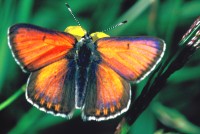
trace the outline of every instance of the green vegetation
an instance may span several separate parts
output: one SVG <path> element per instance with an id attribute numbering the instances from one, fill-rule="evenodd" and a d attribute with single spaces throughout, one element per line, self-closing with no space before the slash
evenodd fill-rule
<path id="1" fill-rule="evenodd" d="M 25 133 L 33 134 L 38 133 L 83 133 L 91 133 L 95 134 L 114 133 L 116 127 L 120 120 L 120 117 L 113 120 L 101 122 L 83 122 L 79 116 L 81 111 L 76 111 L 73 119 L 69 120 L 47 114 L 31 106 L 25 99 L 24 90 L 28 75 L 23 73 L 14 60 L 9 49 L 7 39 L 7 29 L 12 25 L 18 23 L 29 23 L 52 29 L 63 31 L 68 26 L 73 25 L 77 25 L 65 6 L 65 0 L 55 1 L 45 0 L 41 1 L 37 0 L 0 0 L 0 18 L 1 22 L 0 27 L 0 124 L 0 133 L 20 134 Z M 100 31 L 125 20 L 129 20 L 127 24 L 107 32 L 110 36 L 139 36 L 143 35 L 154 36 L 161 38 L 167 43 L 167 49 L 163 60 L 167 59 L 169 55 L 176 54 L 179 48 L 178 43 L 194 21 L 200 14 L 200 0 L 194 0 L 189 1 L 185 0 L 140 0 L 136 1 L 130 0 L 86 0 L 82 1 L 74 0 L 67 0 L 77 18 L 86 30 L 91 32 Z M 130 133 L 139 134 L 162 134 L 166 132 L 186 133 L 195 134 L 200 133 L 200 82 L 200 51 L 197 51 L 191 58 L 189 62 L 180 70 L 172 75 L 161 92 L 156 97 L 147 108 L 130 128 Z M 133 92 L 140 93 L 147 81 L 147 78 L 140 83 L 133 86 Z"/>

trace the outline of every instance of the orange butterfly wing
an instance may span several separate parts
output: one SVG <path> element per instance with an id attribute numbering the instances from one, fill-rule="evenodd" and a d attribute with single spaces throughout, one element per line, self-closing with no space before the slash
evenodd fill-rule
<path id="1" fill-rule="evenodd" d="M 83 114 L 83 119 L 90 120 L 98 120 L 96 121 L 106 120 L 112 118 L 114 118 L 127 110 L 130 104 L 130 99 L 131 95 L 130 84 L 125 80 L 121 77 L 107 65 L 105 63 L 101 63 L 97 65 L 97 69 L 95 72 L 95 77 L 92 76 L 88 78 L 90 82 L 87 90 L 90 90 L 87 92 Z"/>
<path id="2" fill-rule="evenodd" d="M 41 110 L 52 114 L 64 117 L 65 118 L 67 114 L 69 118 L 71 113 L 72 114 L 73 110 L 75 107 L 75 92 L 74 87 L 75 81 L 74 76 L 70 67 L 68 67 L 68 63 L 67 59 L 64 59 L 57 61 L 39 70 L 32 73 L 31 74 L 29 78 L 26 93 L 26 97 L 29 102 Z"/>
<path id="3" fill-rule="evenodd" d="M 110 37 L 108 38 L 104 38 L 97 40 L 96 45 L 97 43 L 97 49 L 100 53 L 102 60 L 110 67 L 121 76 L 127 80 L 138 82 L 141 80 L 150 73 L 161 59 L 164 53 L 165 47 L 165 42 L 157 38 L 149 37 Z"/>
<path id="4" fill-rule="evenodd" d="M 165 45 L 163 41 L 159 39 L 150 37 L 106 37 L 96 41 L 97 50 L 99 53 L 101 58 L 101 62 L 95 67 L 92 68 L 96 70 L 89 75 L 89 81 L 87 90 L 87 94 L 85 100 L 85 104 L 83 110 L 83 118 L 87 120 L 95 120 L 99 121 L 114 118 L 127 110 L 130 104 L 131 96 L 131 90 L 130 86 L 129 81 L 137 82 L 144 78 L 149 73 L 152 71 L 161 59 L 164 53 Z"/>
<path id="5" fill-rule="evenodd" d="M 9 45 L 17 62 L 21 66 L 24 71 L 33 71 L 41 68 L 60 59 L 61 59 L 66 56 L 67 52 L 72 48 L 76 42 L 76 38 L 71 35 L 63 32 L 59 32 L 50 30 L 36 26 L 28 24 L 18 24 L 9 28 L 8 34 L 9 40 Z"/>

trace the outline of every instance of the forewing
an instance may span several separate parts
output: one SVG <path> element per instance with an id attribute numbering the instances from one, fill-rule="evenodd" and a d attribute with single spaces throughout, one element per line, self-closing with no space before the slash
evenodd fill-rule
<path id="1" fill-rule="evenodd" d="M 149 37 L 107 37 L 109 38 L 104 38 L 97 40 L 96 45 L 97 45 L 97 49 L 100 53 L 102 60 L 110 67 L 121 76 L 127 80 L 138 82 L 141 80 L 151 72 L 155 67 L 161 59 L 163 56 L 165 48 L 165 42 L 157 38 Z"/>
<path id="2" fill-rule="evenodd" d="M 52 114 L 64 117 L 70 115 L 75 107 L 75 92 L 74 86 L 75 88 L 74 68 L 70 66 L 67 60 L 68 59 L 62 59 L 47 66 L 39 70 L 32 73 L 31 74 L 29 78 L 26 93 L 26 97 L 29 102 L 41 110 Z"/>
<path id="3" fill-rule="evenodd" d="M 104 63 L 99 63 L 96 68 L 94 66 L 92 70 L 90 70 L 86 97 L 85 100 L 85 104 L 83 110 L 83 119 L 88 120 L 95 120 L 99 121 L 114 118 L 127 110 L 130 104 L 130 100 L 131 94 L 130 84 Z"/>
<path id="4" fill-rule="evenodd" d="M 74 44 L 76 43 L 76 39 L 71 35 L 63 32 L 59 32 L 51 30 L 28 24 L 17 24 L 9 28 L 8 35 L 9 39 L 9 45 L 16 60 L 20 65 L 24 71 L 33 71 L 43 67 L 49 64 L 59 60 L 63 58 L 71 48 L 73 48 Z"/>

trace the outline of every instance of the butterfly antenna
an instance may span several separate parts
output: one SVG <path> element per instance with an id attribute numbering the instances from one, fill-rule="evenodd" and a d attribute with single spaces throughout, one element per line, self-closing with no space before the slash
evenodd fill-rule
<path id="1" fill-rule="evenodd" d="M 102 31 L 103 32 L 105 32 L 113 29 L 117 27 L 127 23 L 129 21 L 126 20 L 124 21 L 119 23 L 113 26 Z"/>
<path id="2" fill-rule="evenodd" d="M 68 10 L 72 16 L 79 26 L 81 26 L 80 23 L 76 18 L 71 9 L 71 8 L 68 3 L 65 3 L 66 6 Z"/>

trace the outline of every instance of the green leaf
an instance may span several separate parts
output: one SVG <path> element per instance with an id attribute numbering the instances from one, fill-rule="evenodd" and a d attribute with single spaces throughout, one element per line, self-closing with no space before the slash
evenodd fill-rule
<path id="1" fill-rule="evenodd" d="M 182 83 L 188 81 L 194 80 L 196 79 L 200 79 L 200 71 L 199 66 L 195 66 L 197 67 L 186 67 L 176 72 L 169 78 L 169 82 L 174 83 Z"/>
<path id="2" fill-rule="evenodd" d="M 0 111 L 1 111 L 5 108 L 7 107 L 16 100 L 19 96 L 23 94 L 25 90 L 25 85 L 23 86 L 19 89 L 18 90 L 17 92 L 16 92 L 10 97 L 5 101 L 4 102 L 0 104 Z"/>
<path id="3" fill-rule="evenodd" d="M 127 11 L 117 20 L 116 19 L 116 24 L 125 20 L 128 20 L 128 24 L 127 22 L 126 25 L 121 28 L 116 29 L 115 28 L 114 33 L 118 33 L 118 34 L 122 32 L 124 30 L 126 29 L 124 28 L 129 28 L 133 21 L 135 21 L 139 15 L 141 15 L 144 10 L 147 9 L 150 4 L 152 4 L 152 0 L 139 0 L 139 2 L 138 0 L 136 4 L 135 4 Z"/>
<path id="4" fill-rule="evenodd" d="M 200 127 L 197 126 L 192 123 L 188 120 L 187 119 L 185 116 L 176 110 L 175 109 L 169 108 L 165 106 L 160 103 L 154 103 L 152 107 L 152 109 L 157 117 L 157 119 L 165 125 L 171 128 L 175 129 L 180 132 L 182 133 L 195 134 L 200 133 Z"/>
<path id="5" fill-rule="evenodd" d="M 131 127 L 129 133 L 132 134 L 153 134 L 155 130 L 156 126 L 155 125 L 155 118 L 152 113 L 150 109 L 148 109 L 144 111 L 139 117 L 136 121 Z"/>
<path id="6" fill-rule="evenodd" d="M 20 134 L 29 133 L 30 129 L 36 124 L 34 123 L 38 123 L 38 122 L 43 115 L 43 112 L 42 112 L 35 108 L 33 108 L 29 110 L 28 113 L 27 113 L 20 119 L 15 127 L 9 131 L 9 134 Z"/>

